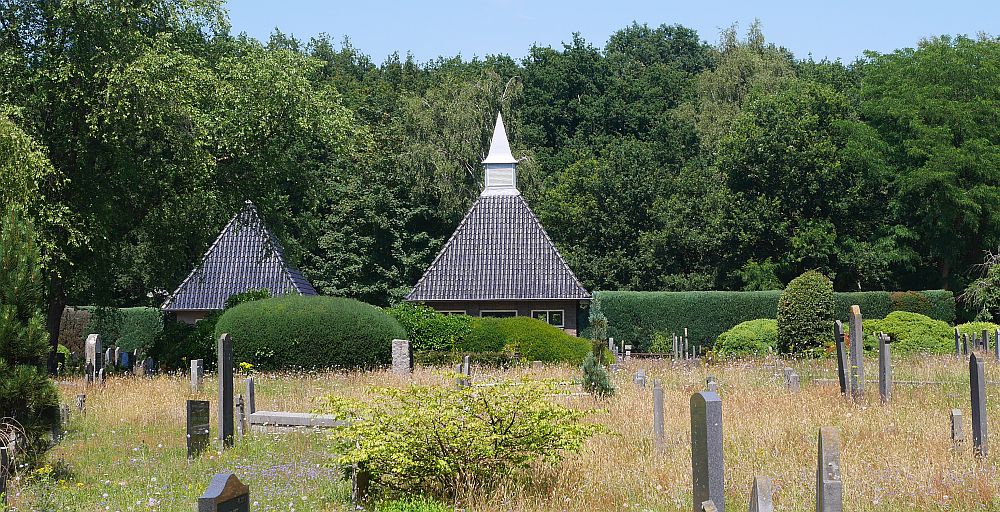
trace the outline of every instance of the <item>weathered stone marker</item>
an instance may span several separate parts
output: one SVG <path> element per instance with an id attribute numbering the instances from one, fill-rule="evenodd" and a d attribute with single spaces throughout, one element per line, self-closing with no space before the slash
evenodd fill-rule
<path id="1" fill-rule="evenodd" d="M 691 443 L 694 511 L 699 512 L 701 503 L 712 500 L 720 512 L 724 512 L 724 468 L 722 422 L 722 402 L 718 394 L 711 392 L 700 392 L 692 395 L 690 403 L 691 412 Z"/>
<path id="2" fill-rule="evenodd" d="M 844 395 L 849 395 L 850 391 L 848 380 L 848 372 L 847 355 L 844 344 L 845 341 L 844 336 L 843 326 L 840 320 L 834 322 L 834 330 L 836 351 L 838 367 L 838 375 L 841 392 Z"/>
<path id="3" fill-rule="evenodd" d="M 645 389 L 646 383 L 646 375 L 644 369 L 639 369 L 633 377 L 633 383 L 640 388 Z"/>
<path id="4" fill-rule="evenodd" d="M 955 357 L 962 357 L 962 352 L 961 335 L 959 330 L 957 327 L 954 329 L 955 347 Z"/>
<path id="5" fill-rule="evenodd" d="M 236 421 L 236 427 L 237 433 L 241 438 L 247 433 L 247 426 L 244 397 L 241 393 L 237 398 L 235 403 Z"/>
<path id="6" fill-rule="evenodd" d="M 252 376 L 245 379 L 245 389 L 247 400 L 246 404 L 248 413 L 252 414 L 256 412 L 255 392 L 255 386 L 254 379 Z"/>
<path id="7" fill-rule="evenodd" d="M 962 355 L 968 355 L 969 353 L 968 338 L 968 334 L 966 333 L 962 335 Z"/>
<path id="8" fill-rule="evenodd" d="M 203 381 L 204 369 L 203 359 L 194 359 L 190 361 L 190 370 L 191 386 L 192 392 L 196 393 L 201 391 Z"/>
<path id="9" fill-rule="evenodd" d="M 410 341 L 403 339 L 392 339 L 392 372 L 398 375 L 407 375 L 411 372 L 410 349 Z"/>
<path id="10" fill-rule="evenodd" d="M 715 377 L 711 375 L 709 375 L 706 380 L 706 390 L 712 392 L 718 392 L 718 385 L 717 381 Z"/>
<path id="11" fill-rule="evenodd" d="M 986 383 L 984 363 L 973 354 L 970 357 L 970 379 L 972 412 L 971 416 L 972 426 L 972 438 L 974 451 L 977 456 L 985 458 L 988 452 L 988 438 L 987 425 L 986 396 L 985 387 Z"/>
<path id="12" fill-rule="evenodd" d="M 662 386 L 659 380 L 653 380 L 653 429 L 656 449 L 662 449 L 665 443 L 664 412 L 664 398 Z"/>
<path id="13" fill-rule="evenodd" d="M 0 446 L 0 497 L 4 498 L 0 501 L 0 505 L 6 505 L 7 501 L 7 482 L 10 471 L 11 463 L 10 456 L 8 452 L 8 447 L 4 446 Z"/>
<path id="14" fill-rule="evenodd" d="M 800 392 L 800 378 L 798 374 L 793 371 L 789 376 L 787 384 L 787 389 L 792 392 Z"/>
<path id="15" fill-rule="evenodd" d="M 219 473 L 213 477 L 207 490 L 198 500 L 198 512 L 249 512 L 249 488 L 244 484 L 232 473 Z"/>
<path id="16" fill-rule="evenodd" d="M 996 330 L 994 338 L 994 355 L 996 361 L 1000 362 L 1000 330 Z"/>
<path id="17" fill-rule="evenodd" d="M 988 351 L 989 349 L 989 334 L 987 329 L 982 329 L 981 349 L 984 350 Z"/>
<path id="18" fill-rule="evenodd" d="M 964 442 L 963 421 L 962 413 L 960 409 L 952 409 L 950 414 L 951 426 L 951 440 L 956 444 Z"/>
<path id="19" fill-rule="evenodd" d="M 76 405 L 78 412 L 85 413 L 86 405 L 86 394 L 76 394 Z"/>
<path id="20" fill-rule="evenodd" d="M 209 445 L 210 431 L 210 402 L 199 400 L 187 400 L 187 427 L 186 431 L 187 445 L 187 456 L 190 458 L 196 457 Z"/>
<path id="21" fill-rule="evenodd" d="M 701 503 L 700 508 L 700 512 L 719 512 L 720 509 L 716 506 L 713 500 L 708 500 Z"/>
<path id="22" fill-rule="evenodd" d="M 864 393 L 865 379 L 864 370 L 863 335 L 862 318 L 859 305 L 852 305 L 850 311 L 850 324 L 849 326 L 850 334 L 851 395 L 855 398 L 860 398 Z"/>
<path id="23" fill-rule="evenodd" d="M 462 373 L 466 378 L 466 382 L 467 386 L 470 382 L 471 372 L 471 356 L 466 354 L 463 358 L 462 369 Z"/>
<path id="24" fill-rule="evenodd" d="M 832 427 L 822 427 L 819 432 L 818 449 L 817 482 L 816 507 L 817 512 L 843 512 L 843 487 L 840 469 L 840 440 L 839 431 Z"/>
<path id="25" fill-rule="evenodd" d="M 224 447 L 232 447 L 234 432 L 234 400 L 233 377 L 234 372 L 232 339 L 228 333 L 224 333 L 219 337 L 217 350 L 218 360 L 218 403 L 219 439 Z"/>
<path id="26" fill-rule="evenodd" d="M 91 334 L 87 337 L 85 346 L 86 378 L 88 384 L 95 383 L 99 376 L 98 372 L 103 366 L 102 358 L 103 352 L 101 338 L 99 334 Z"/>
<path id="27" fill-rule="evenodd" d="M 754 477 L 750 497 L 749 508 L 749 512 L 774 512 L 773 503 L 773 487 L 771 479 L 768 477 L 759 475 Z"/>
<path id="28" fill-rule="evenodd" d="M 892 378 L 891 363 L 890 344 L 891 340 L 889 336 L 880 332 L 878 336 L 879 348 L 879 390 L 882 403 L 889 403 L 891 398 Z"/>

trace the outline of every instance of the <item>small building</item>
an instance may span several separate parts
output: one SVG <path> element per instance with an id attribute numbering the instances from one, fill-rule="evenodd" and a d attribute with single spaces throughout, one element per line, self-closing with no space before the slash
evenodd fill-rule
<path id="1" fill-rule="evenodd" d="M 209 248 L 199 265 L 193 270 L 164 303 L 162 307 L 163 313 L 174 313 L 179 322 L 194 323 L 203 318 L 210 312 L 224 309 L 225 303 L 230 296 L 256 289 L 266 289 L 274 296 L 296 293 L 302 295 L 317 295 L 316 291 L 298 270 L 287 263 L 282 245 L 264 223 L 252 202 L 247 201 L 243 209 L 232 218 Z"/>
<path id="2" fill-rule="evenodd" d="M 483 162 L 485 169 L 485 185 L 483 191 L 436 258 L 405 299 L 410 302 L 421 302 L 441 312 L 486 317 L 532 316 L 576 335 L 578 313 L 592 298 L 564 260 L 539 221 L 517 189 L 517 161 L 512 155 L 502 118 L 498 115 L 488 155 Z"/>

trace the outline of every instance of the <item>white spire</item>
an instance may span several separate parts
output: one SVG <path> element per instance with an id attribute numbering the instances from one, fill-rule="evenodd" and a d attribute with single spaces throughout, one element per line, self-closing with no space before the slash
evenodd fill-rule
<path id="1" fill-rule="evenodd" d="M 513 157 L 502 118 L 502 114 L 498 113 L 495 127 L 492 138 L 488 155 L 482 164 L 516 164 L 517 160 Z"/>

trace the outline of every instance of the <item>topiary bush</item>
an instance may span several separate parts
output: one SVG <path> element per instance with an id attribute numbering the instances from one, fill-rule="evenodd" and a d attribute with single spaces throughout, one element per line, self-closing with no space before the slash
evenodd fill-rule
<path id="1" fill-rule="evenodd" d="M 248 362 L 260 369 L 297 368 L 370 368 L 389 363 L 391 356 L 391 339 L 406 337 L 406 332 L 398 321 L 379 308 L 353 299 L 317 296 L 286 296 L 244 303 L 226 311 L 216 323 L 214 335 L 216 339 L 223 333 L 229 333 L 233 339 L 235 361 Z"/>
<path id="2" fill-rule="evenodd" d="M 461 352 L 502 352 L 507 344 L 507 339 L 503 325 L 503 318 L 485 318 L 470 318 L 469 331 L 460 339 L 456 341 L 454 348 Z"/>
<path id="3" fill-rule="evenodd" d="M 401 303 L 385 310 L 388 314 L 394 317 L 404 328 L 415 351 L 446 351 L 457 347 L 473 328 L 473 318 L 466 315 L 447 315 L 440 313 L 429 307 L 421 304 Z"/>
<path id="4" fill-rule="evenodd" d="M 512 318 L 486 319 L 491 321 L 480 324 L 485 328 L 496 329 L 505 341 L 505 350 L 518 352 L 525 361 L 562 362 L 580 364 L 592 348 L 589 340 L 569 335 L 561 329 L 539 320 L 528 317 L 514 317 Z"/>
<path id="5" fill-rule="evenodd" d="M 873 336 L 880 331 L 889 335 L 892 341 L 891 348 L 893 354 L 909 354 L 914 353 L 945 354 L 954 352 L 954 331 L 947 323 L 916 313 L 898 311 L 889 314 L 885 319 L 866 320 L 863 325 L 865 333 L 865 349 L 874 349 L 877 345 Z"/>
<path id="6" fill-rule="evenodd" d="M 778 334 L 777 320 L 773 319 L 758 319 L 740 323 L 720 335 L 715 341 L 714 348 L 716 355 L 723 357 L 746 357 L 765 356 L 776 351 Z"/>
<path id="7" fill-rule="evenodd" d="M 814 270 L 810 270 L 793 279 L 786 287 L 779 300 L 777 314 L 777 349 L 783 353 L 818 353 L 829 340 L 833 325 L 835 303 L 832 282 L 824 275 Z"/>
<path id="8" fill-rule="evenodd" d="M 989 322 L 968 322 L 956 326 L 960 333 L 965 334 L 981 336 L 984 329 L 988 332 L 988 336 L 992 337 L 996 331 L 1000 329 L 1000 325 Z M 991 345 L 992 343 L 992 338 L 991 339 Z"/>

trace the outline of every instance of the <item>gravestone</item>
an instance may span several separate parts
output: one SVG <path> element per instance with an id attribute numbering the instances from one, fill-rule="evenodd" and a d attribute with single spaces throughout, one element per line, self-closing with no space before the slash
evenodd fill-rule
<path id="1" fill-rule="evenodd" d="M 392 339 L 392 372 L 398 375 L 407 375 L 411 372 L 410 349 L 410 341 L 403 339 Z"/>
<path id="2" fill-rule="evenodd" d="M 818 448 L 816 508 L 817 512 L 843 512 L 843 487 L 840 469 L 840 440 L 839 431 L 833 427 L 822 427 L 819 433 Z"/>
<path id="3" fill-rule="evenodd" d="M 692 471 L 694 512 L 698 512 L 700 504 L 711 499 L 721 512 L 724 512 L 724 468 L 722 422 L 722 403 L 720 397 L 715 392 L 700 392 L 692 395 L 690 403 Z"/>
<path id="4" fill-rule="evenodd" d="M 994 353 L 996 361 L 1000 362 L 1000 330 L 996 330 L 994 338 Z"/>
<path id="5" fill-rule="evenodd" d="M 187 455 L 190 458 L 197 457 L 204 449 L 208 447 L 210 440 L 210 402 L 199 400 L 187 400 L 187 423 L 186 427 Z"/>
<path id="6" fill-rule="evenodd" d="M 989 344 L 988 342 L 989 338 L 989 334 L 987 329 L 983 329 L 982 331 L 981 346 L 982 350 L 989 350 Z"/>
<path id="7" fill-rule="evenodd" d="M 120 353 L 118 363 L 120 368 L 121 368 L 125 371 L 132 371 L 132 361 L 131 354 L 126 351 Z"/>
<path id="8" fill-rule="evenodd" d="M 857 398 L 863 396 L 864 392 L 865 379 L 864 370 L 863 335 L 862 318 L 859 305 L 852 305 L 850 315 L 850 337 L 851 393 L 852 397 Z"/>
<path id="9" fill-rule="evenodd" d="M 838 378 L 842 395 L 848 395 L 850 391 L 848 380 L 848 372 L 847 355 L 844 344 L 845 340 L 842 322 L 838 319 L 834 324 L 834 328 L 836 352 L 838 367 Z"/>
<path id="10" fill-rule="evenodd" d="M 962 355 L 968 355 L 969 353 L 968 340 L 968 335 L 967 333 L 962 335 Z"/>
<path id="11" fill-rule="evenodd" d="M 639 369 L 633 377 L 633 383 L 637 386 L 645 389 L 646 381 L 646 375 L 644 369 Z"/>
<path id="12" fill-rule="evenodd" d="M 110 347 L 105 350 L 103 359 L 104 365 L 100 368 L 107 368 L 112 367 L 115 363 L 114 355 L 115 347 Z"/>
<path id="13" fill-rule="evenodd" d="M 122 368 L 121 361 L 121 355 L 123 352 L 120 347 L 116 346 L 114 348 L 114 354 L 113 365 L 117 367 Z"/>
<path id="14" fill-rule="evenodd" d="M 233 377 L 234 372 L 233 361 L 233 349 L 231 336 L 227 333 L 220 335 L 217 346 L 218 367 L 218 403 L 219 439 L 224 447 L 229 447 L 233 445 L 234 425 L 234 400 Z"/>
<path id="15" fill-rule="evenodd" d="M 102 361 L 103 351 L 100 334 L 91 334 L 87 336 L 85 347 L 86 374 L 87 383 L 95 383 L 97 379 L 99 369 L 103 367 Z"/>
<path id="16" fill-rule="evenodd" d="M 540 369 L 544 368 L 544 364 L 543 361 L 535 360 L 536 361 L 532 361 L 531 367 L 534 369 Z"/>
<path id="17" fill-rule="evenodd" d="M 702 502 L 699 510 L 702 512 L 719 512 L 720 508 L 717 508 L 713 500 L 709 500 Z"/>
<path id="18" fill-rule="evenodd" d="M 78 412 L 85 413 L 86 403 L 86 394 L 76 394 L 76 405 Z"/>
<path id="19" fill-rule="evenodd" d="M 788 391 L 794 392 L 798 392 L 800 389 L 800 378 L 798 374 L 793 371 L 792 373 L 788 375 L 786 385 Z"/>
<path id="20" fill-rule="evenodd" d="M 712 392 L 718 392 L 718 384 L 716 378 L 713 376 L 709 375 L 706 380 L 706 390 Z"/>
<path id="21" fill-rule="evenodd" d="M 879 350 L 879 390 L 882 403 L 889 403 L 891 398 L 892 376 L 890 350 L 890 344 L 891 340 L 889 336 L 880 332 L 878 336 Z"/>
<path id="22" fill-rule="evenodd" d="M 236 427 L 237 433 L 241 438 L 246 434 L 246 424 L 245 403 L 242 393 L 237 398 L 235 403 L 236 419 Z"/>
<path id="23" fill-rule="evenodd" d="M 144 376 L 148 378 L 152 378 L 156 374 L 157 368 L 156 361 L 151 357 L 146 357 L 143 363 L 143 372 Z"/>
<path id="24" fill-rule="evenodd" d="M 962 357 L 962 352 L 961 335 L 959 329 L 954 327 L 955 351 L 955 357 Z"/>
<path id="25" fill-rule="evenodd" d="M 357 504 L 367 499 L 370 486 L 370 475 L 368 472 L 359 470 L 356 465 L 352 469 L 352 473 L 351 477 L 352 483 L 351 500 L 357 507 Z"/>
<path id="26" fill-rule="evenodd" d="M 0 495 L 4 498 L 0 501 L 0 505 L 7 505 L 7 480 L 10 473 L 11 463 L 10 456 L 8 452 L 8 448 L 5 446 L 0 446 Z M 6 509 L 5 506 L 2 508 Z"/>
<path id="27" fill-rule="evenodd" d="M 628 344 L 627 344 L 623 346 L 624 354 L 624 355 L 626 359 L 630 359 L 631 355 L 632 345 Z"/>
<path id="28" fill-rule="evenodd" d="M 203 382 L 204 368 L 203 359 L 194 359 L 190 361 L 190 375 L 192 392 L 199 393 L 201 389 Z"/>
<path id="29" fill-rule="evenodd" d="M 471 375 L 471 356 L 466 354 L 463 358 L 462 367 L 462 373 L 466 378 L 466 383 L 468 384 L 470 379 L 469 378 Z"/>
<path id="30" fill-rule="evenodd" d="M 198 512 L 249 512 L 249 488 L 244 484 L 232 473 L 219 473 L 213 477 L 207 490 L 198 500 Z"/>
<path id="31" fill-rule="evenodd" d="M 767 476 L 754 476 L 750 497 L 749 508 L 749 512 L 774 512 L 773 501 L 773 487 L 771 479 Z"/>
<path id="32" fill-rule="evenodd" d="M 986 381 L 984 363 L 973 354 L 970 357 L 970 379 L 972 414 L 971 413 L 973 449 L 977 456 L 985 458 L 988 452 L 987 413 L 986 408 L 987 397 L 985 390 Z"/>
<path id="33" fill-rule="evenodd" d="M 253 377 L 248 377 L 245 381 L 245 388 L 247 399 L 247 409 L 249 414 L 252 414 L 256 412 L 255 389 L 255 385 Z"/>
<path id="34" fill-rule="evenodd" d="M 950 414 L 951 426 L 951 439 L 955 444 L 964 442 L 963 421 L 961 409 L 952 409 Z"/>
<path id="35" fill-rule="evenodd" d="M 664 398 L 662 386 L 659 380 L 653 380 L 653 427 L 655 443 L 657 449 L 662 449 L 665 443 L 664 412 Z"/>

